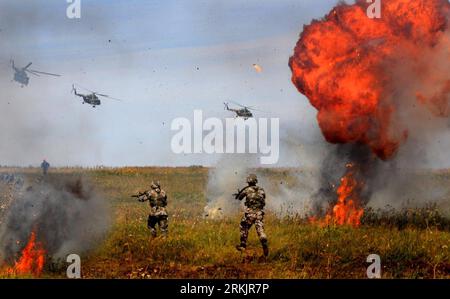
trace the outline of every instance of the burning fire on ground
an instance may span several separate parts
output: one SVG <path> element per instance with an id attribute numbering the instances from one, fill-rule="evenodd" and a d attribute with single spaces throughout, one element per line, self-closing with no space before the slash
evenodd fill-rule
<path id="1" fill-rule="evenodd" d="M 341 178 L 340 183 L 336 191 L 337 197 L 337 202 L 322 220 L 314 217 L 309 218 L 311 223 L 316 223 L 322 226 L 335 225 L 350 225 L 356 227 L 360 226 L 364 210 L 361 206 L 361 200 L 359 196 L 359 191 L 362 187 L 362 183 L 357 181 L 352 164 L 347 164 L 348 169 L 346 174 Z"/>
<path id="2" fill-rule="evenodd" d="M 38 278 L 42 273 L 45 262 L 45 251 L 42 244 L 36 240 L 36 234 L 33 230 L 28 241 L 28 242 L 22 251 L 19 259 L 15 263 L 13 267 L 7 268 L 4 272 L 8 275 L 16 276 L 17 275 L 32 275 Z"/>
<path id="3" fill-rule="evenodd" d="M 382 0 L 382 15 L 380 19 L 372 19 L 367 16 L 368 3 L 364 0 L 357 0 L 355 4 L 340 3 L 323 19 L 314 21 L 309 25 L 305 26 L 289 63 L 292 73 L 292 81 L 299 91 L 305 95 L 318 112 L 317 120 L 326 141 L 336 144 L 361 144 L 367 146 L 375 156 L 382 160 L 392 159 L 411 133 L 408 125 L 414 117 L 404 120 L 406 111 L 412 107 L 418 107 L 438 117 L 449 117 L 450 73 L 448 69 L 450 53 L 449 31 L 450 7 L 448 0 Z M 337 191 L 337 200 L 321 223 L 348 224 L 358 226 L 363 213 L 358 188 L 360 175 L 349 169 L 341 179 Z M 436 57 L 441 57 L 441 61 L 430 63 Z"/>

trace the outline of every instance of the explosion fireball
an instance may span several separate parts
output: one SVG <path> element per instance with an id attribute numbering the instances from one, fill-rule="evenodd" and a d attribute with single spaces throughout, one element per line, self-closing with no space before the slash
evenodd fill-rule
<path id="1" fill-rule="evenodd" d="M 328 142 L 338 144 L 365 144 L 380 160 L 388 160 L 394 157 L 402 143 L 406 142 L 411 130 L 403 119 L 409 108 L 419 106 L 436 116 L 449 117 L 450 73 L 448 67 L 450 59 L 449 25 L 450 3 L 446 0 L 382 0 L 381 19 L 370 19 L 367 14 L 368 5 L 365 0 L 357 0 L 355 4 L 338 4 L 323 20 L 315 20 L 309 25 L 305 26 L 289 63 L 292 73 L 292 81 L 300 93 L 304 94 L 318 111 L 317 118 L 321 131 Z M 358 183 L 347 173 L 341 180 L 341 184 L 337 191 L 339 200 L 327 217 L 332 217 L 337 224 L 349 223 L 357 225 L 362 214 L 357 202 L 346 199 L 345 190 Z M 356 214 L 340 213 L 348 208 L 344 205 L 357 205 L 352 208 Z M 436 57 L 445 60 L 437 63 L 429 62 Z M 435 67 L 440 64 L 441 70 Z"/>
<path id="2" fill-rule="evenodd" d="M 317 119 L 326 140 L 332 143 L 366 143 L 378 157 L 384 160 L 393 157 L 399 146 L 407 137 L 407 132 L 395 122 L 397 103 L 395 83 L 397 79 L 391 69 L 401 63 L 417 61 L 430 49 L 436 46 L 440 40 L 445 38 L 444 33 L 448 27 L 448 17 L 450 6 L 448 0 L 383 0 L 381 19 L 370 19 L 366 14 L 367 2 L 359 0 L 353 5 L 341 4 L 336 7 L 322 20 L 313 22 L 305 28 L 295 48 L 294 54 L 290 59 L 289 64 L 292 70 L 292 81 L 299 91 L 306 96 L 318 111 Z M 435 91 L 431 97 L 421 96 L 421 102 L 427 102 L 440 111 L 446 110 L 441 105 L 447 106 L 449 101 L 440 101 L 439 91 L 448 91 L 449 80 L 448 73 L 442 78 L 436 78 Z"/>

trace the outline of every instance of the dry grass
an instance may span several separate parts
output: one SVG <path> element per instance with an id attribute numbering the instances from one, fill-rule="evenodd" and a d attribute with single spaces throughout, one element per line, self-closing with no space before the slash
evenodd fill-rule
<path id="1" fill-rule="evenodd" d="M 83 277 L 100 278 L 366 278 L 366 259 L 369 254 L 380 254 L 383 278 L 450 278 L 450 232 L 432 226 L 420 227 L 406 225 L 400 228 L 382 222 L 367 224 L 358 229 L 347 227 L 329 227 L 323 228 L 305 223 L 302 219 L 292 218 L 280 219 L 269 213 L 266 220 L 266 230 L 269 237 L 271 252 L 267 260 L 260 259 L 261 249 L 254 230 L 250 233 L 249 250 L 243 256 L 233 248 L 239 241 L 238 227 L 240 215 L 234 215 L 222 220 L 209 220 L 202 217 L 203 209 L 206 203 L 205 192 L 208 170 L 200 167 L 186 168 L 132 168 L 110 169 L 63 169 L 51 175 L 72 175 L 77 172 L 87 175 L 113 206 L 115 223 L 106 239 L 99 242 L 98 247 L 82 257 Z M 130 195 L 147 187 L 152 179 L 159 179 L 169 195 L 170 234 L 167 239 L 151 239 L 146 227 L 147 205 L 135 201 Z M 61 270 L 48 270 L 46 275 L 53 277 L 63 275 Z"/>

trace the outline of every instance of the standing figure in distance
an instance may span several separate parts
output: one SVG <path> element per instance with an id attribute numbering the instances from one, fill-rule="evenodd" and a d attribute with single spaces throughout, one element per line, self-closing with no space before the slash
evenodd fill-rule
<path id="1" fill-rule="evenodd" d="M 147 225 L 150 230 L 153 237 L 157 237 L 157 232 L 156 225 L 158 225 L 162 235 L 167 238 L 168 232 L 168 214 L 166 210 L 167 202 L 167 198 L 166 191 L 162 190 L 159 182 L 152 182 L 150 190 L 145 192 L 138 195 L 139 201 L 142 202 L 149 201 L 150 207 L 150 211 L 147 222 Z"/>
<path id="2" fill-rule="evenodd" d="M 44 159 L 42 163 L 41 164 L 42 172 L 43 170 L 43 175 L 47 175 L 49 167 L 50 167 L 50 164 Z"/>
<path id="3" fill-rule="evenodd" d="M 245 199 L 245 212 L 240 224 L 240 245 L 235 246 L 240 252 L 245 251 L 247 244 L 249 230 L 253 224 L 254 224 L 263 249 L 264 256 L 267 257 L 269 253 L 268 242 L 267 237 L 264 231 L 264 211 L 266 194 L 262 187 L 257 186 L 257 176 L 254 174 L 250 174 L 247 178 L 247 184 L 249 185 L 234 195 L 236 199 L 241 200 Z"/>

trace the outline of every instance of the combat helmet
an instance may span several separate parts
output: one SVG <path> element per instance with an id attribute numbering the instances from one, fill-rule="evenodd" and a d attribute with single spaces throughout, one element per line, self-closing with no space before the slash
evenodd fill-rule
<path id="1" fill-rule="evenodd" d="M 160 189 L 160 182 L 158 181 L 154 182 L 156 181 L 152 181 L 151 185 L 151 189 L 156 190 L 156 189 Z"/>
<path id="2" fill-rule="evenodd" d="M 256 185 L 258 182 L 256 174 L 249 174 L 247 177 L 247 183 L 250 185 Z"/>

